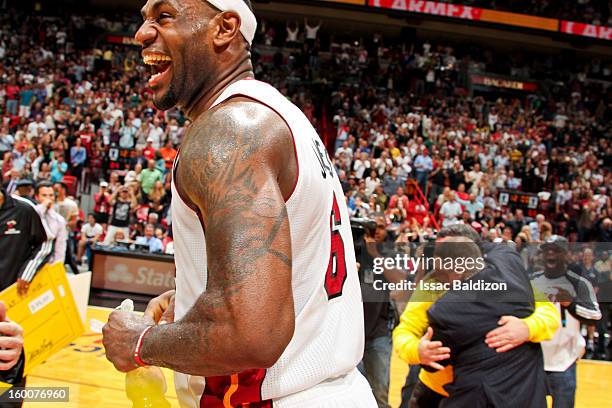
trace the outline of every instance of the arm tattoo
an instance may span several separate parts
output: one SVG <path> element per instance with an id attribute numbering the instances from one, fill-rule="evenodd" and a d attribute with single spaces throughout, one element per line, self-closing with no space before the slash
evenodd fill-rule
<path id="1" fill-rule="evenodd" d="M 255 265 L 257 259 L 268 255 L 272 255 L 282 260 L 286 265 L 291 266 L 290 253 L 284 254 L 273 248 L 279 229 L 288 222 L 285 204 L 271 198 L 274 194 L 273 187 L 260 173 L 270 171 L 264 168 L 268 147 L 262 130 L 254 126 L 245 126 L 238 122 L 234 116 L 214 112 L 206 122 L 205 129 L 196 137 L 187 137 L 180 162 L 186 165 L 179 169 L 180 184 L 187 187 L 189 196 L 202 208 L 207 232 L 226 231 L 229 226 L 233 231 L 232 237 L 240 241 L 241 246 L 229 245 L 224 234 L 208 244 L 212 252 L 231 248 L 231 255 L 239 260 L 231 276 L 234 282 Z M 274 221 L 262 225 L 262 218 Z"/>
<path id="2" fill-rule="evenodd" d="M 232 372 L 239 363 L 240 356 L 236 356 L 234 361 L 227 355 L 247 347 L 244 343 L 246 337 L 265 331 L 266 339 L 279 339 L 278 344 L 286 344 L 292 336 L 293 328 L 285 343 L 286 331 L 275 327 L 278 316 L 294 318 L 291 291 L 291 245 L 287 210 L 278 185 L 273 153 L 277 145 L 278 132 L 261 119 L 261 107 L 238 103 L 236 107 L 210 111 L 194 123 L 183 143 L 177 173 L 177 181 L 187 195 L 201 210 L 205 224 L 208 268 L 208 287 L 182 319 L 175 324 L 163 325 L 151 331 L 152 337 L 143 344 L 143 355 L 148 362 L 189 373 L 215 375 Z M 201 361 L 194 362 L 193 353 L 197 353 Z"/>

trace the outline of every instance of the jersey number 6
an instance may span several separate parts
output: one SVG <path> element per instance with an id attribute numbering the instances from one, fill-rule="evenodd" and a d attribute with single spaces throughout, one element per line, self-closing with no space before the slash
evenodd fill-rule
<path id="1" fill-rule="evenodd" d="M 344 283 L 347 277 L 347 271 L 345 259 L 345 248 L 343 240 L 340 233 L 341 221 L 340 212 L 335 193 L 334 192 L 332 210 L 330 218 L 331 242 L 330 256 L 325 278 L 325 288 L 328 296 L 328 300 L 341 296 Z"/>

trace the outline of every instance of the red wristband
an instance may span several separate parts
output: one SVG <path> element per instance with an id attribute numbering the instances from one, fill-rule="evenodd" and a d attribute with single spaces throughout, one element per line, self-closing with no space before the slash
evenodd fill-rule
<path id="1" fill-rule="evenodd" d="M 134 352 L 133 356 L 135 361 L 138 365 L 142 367 L 146 367 L 147 365 L 142 359 L 140 355 L 141 350 L 144 337 L 150 330 L 153 326 L 149 326 L 143 330 L 138 339 Z"/>

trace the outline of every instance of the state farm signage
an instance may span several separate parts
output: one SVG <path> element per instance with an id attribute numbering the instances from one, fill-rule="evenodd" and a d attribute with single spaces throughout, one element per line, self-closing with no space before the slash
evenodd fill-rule
<path id="1" fill-rule="evenodd" d="M 560 31 L 567 34 L 577 35 L 582 36 L 589 37 L 606 40 L 612 40 L 612 27 L 601 26 L 597 25 L 586 24 L 569 21 L 561 21 L 561 27 Z"/>
<path id="2" fill-rule="evenodd" d="M 368 0 L 368 5 L 374 7 L 383 8 L 387 8 L 404 11 L 440 16 L 451 17 L 470 20 L 481 20 L 482 9 L 473 7 L 430 1 L 408 0 Z"/>
<path id="3" fill-rule="evenodd" d="M 94 254 L 92 273 L 92 287 L 96 289 L 121 291 L 156 296 L 175 287 L 175 270 L 174 263 L 172 258 L 165 259 L 160 257 L 131 257 L 127 254 L 113 254 L 109 252 L 96 252 Z"/>

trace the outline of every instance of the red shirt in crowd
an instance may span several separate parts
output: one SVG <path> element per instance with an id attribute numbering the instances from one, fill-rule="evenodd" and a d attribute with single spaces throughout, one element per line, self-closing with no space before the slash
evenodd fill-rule
<path id="1" fill-rule="evenodd" d="M 110 214 L 111 206 L 110 198 L 108 194 L 98 193 L 94 195 L 94 203 L 95 201 L 94 210 L 95 213 L 106 214 Z"/>
<path id="2" fill-rule="evenodd" d="M 409 198 L 405 195 L 401 196 L 401 198 L 396 194 L 391 197 L 388 209 L 389 208 L 393 209 L 394 208 L 399 207 L 399 205 L 398 201 L 401 199 L 403 206 L 404 209 L 408 210 L 409 202 Z"/>
<path id="3" fill-rule="evenodd" d="M 6 88 L 6 99 L 9 100 L 17 100 L 20 90 L 19 86 L 15 85 L 8 85 Z"/>
<path id="4" fill-rule="evenodd" d="M 81 140 L 83 147 L 85 147 L 87 154 L 88 157 L 91 157 L 92 153 L 92 145 L 95 135 L 94 133 L 84 132 L 82 133 L 81 133 L 79 137 Z"/>
<path id="5" fill-rule="evenodd" d="M 148 160 L 156 159 L 155 158 L 155 150 L 153 147 L 149 146 L 148 146 L 143 149 L 143 156 Z"/>
<path id="6" fill-rule="evenodd" d="M 169 148 L 163 147 L 160 149 L 160 153 L 162 157 L 165 162 L 166 169 L 171 169 L 173 165 L 174 160 L 177 154 L 177 150 L 171 147 Z"/>

